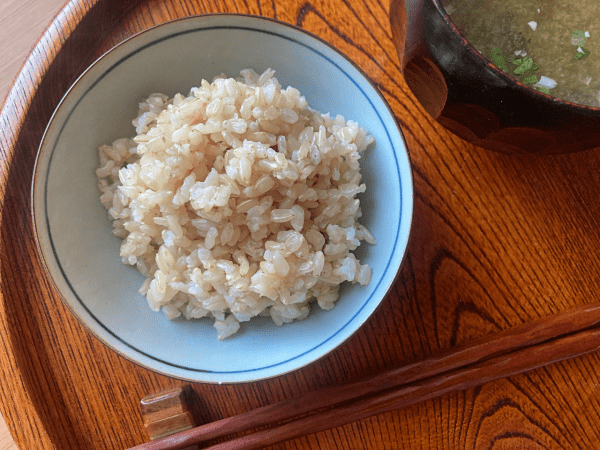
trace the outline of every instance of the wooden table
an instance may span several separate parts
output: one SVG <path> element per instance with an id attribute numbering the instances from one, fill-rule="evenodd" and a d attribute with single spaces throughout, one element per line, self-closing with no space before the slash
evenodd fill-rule
<path id="1" fill-rule="evenodd" d="M 343 346 L 314 364 L 293 373 L 267 381 L 241 385 L 193 385 L 202 402 L 202 419 L 208 422 L 320 388 L 359 378 L 384 369 L 401 366 L 492 333 L 597 300 L 600 268 L 600 161 L 595 151 L 562 156 L 508 156 L 473 147 L 446 131 L 429 117 L 412 96 L 401 75 L 388 17 L 388 0 L 229 0 L 222 2 L 199 0 L 79 0 L 68 3 L 33 53 L 9 95 L 1 116 L 0 152 L 2 188 L 0 342 L 0 411 L 20 449 L 123 449 L 146 441 L 138 402 L 145 394 L 180 382 L 147 371 L 114 354 L 86 332 L 63 305 L 44 272 L 34 246 L 29 207 L 29 188 L 37 147 L 51 113 L 70 84 L 93 59 L 127 37 L 157 23 L 192 14 L 227 11 L 265 15 L 300 26 L 322 37 L 346 54 L 370 76 L 387 99 L 402 126 L 414 166 L 415 200 L 414 228 L 407 258 L 394 289 L 369 322 Z M 600 440 L 600 357 L 596 352 L 452 394 L 275 446 L 279 449 L 555 449 L 598 448 Z"/>

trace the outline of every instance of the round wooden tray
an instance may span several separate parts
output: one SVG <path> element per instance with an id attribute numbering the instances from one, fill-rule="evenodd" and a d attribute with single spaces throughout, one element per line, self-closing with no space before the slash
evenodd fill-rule
<path id="1" fill-rule="evenodd" d="M 54 109 L 73 81 L 101 54 L 128 37 L 152 26 L 178 17 L 213 12 L 235 12 L 264 15 L 301 26 L 333 44 L 364 69 L 386 97 L 402 125 L 413 159 L 416 191 L 415 226 L 406 262 L 395 288 L 371 320 L 341 348 L 309 367 L 275 379 L 244 385 L 194 385 L 203 421 L 212 421 L 286 398 L 417 360 L 481 336 L 589 302 L 591 293 L 598 292 L 600 264 L 595 257 L 600 243 L 599 198 L 600 159 L 592 152 L 548 158 L 537 157 L 517 158 L 481 150 L 461 141 L 432 121 L 413 98 L 402 77 L 390 27 L 388 1 L 304 0 L 228 0 L 222 3 L 202 0 L 73 0 L 58 15 L 31 54 L 10 91 L 1 114 L 0 154 L 2 181 L 0 344 L 0 409 L 20 449 L 124 449 L 146 441 L 139 405 L 142 396 L 180 382 L 146 371 L 109 350 L 86 332 L 62 303 L 46 275 L 37 254 L 31 226 L 30 185 L 37 148 Z M 600 360 L 593 354 L 426 402 L 279 445 L 284 449 L 444 448 L 488 448 L 510 439 L 511 448 L 592 448 L 600 439 L 596 390 Z"/>

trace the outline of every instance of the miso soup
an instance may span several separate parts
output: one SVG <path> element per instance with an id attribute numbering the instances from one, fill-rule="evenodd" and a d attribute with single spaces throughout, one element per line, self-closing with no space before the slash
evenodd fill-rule
<path id="1" fill-rule="evenodd" d="M 600 0 L 441 0 L 444 8 L 463 35 L 477 50 L 499 68 L 523 83 L 557 98 L 584 105 L 600 107 Z"/>

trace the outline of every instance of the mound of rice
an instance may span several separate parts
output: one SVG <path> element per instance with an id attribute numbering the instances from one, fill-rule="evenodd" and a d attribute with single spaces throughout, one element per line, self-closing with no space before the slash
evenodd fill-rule
<path id="1" fill-rule="evenodd" d="M 141 104 L 138 116 L 133 122 L 137 135 L 134 139 L 123 138 L 99 149 L 100 167 L 97 171 L 102 204 L 107 208 L 116 236 L 123 238 L 120 253 L 123 264 L 134 265 L 147 278 L 140 290 L 154 311 L 162 310 L 169 319 L 213 317 L 219 340 L 238 332 L 241 323 L 259 315 L 270 315 L 277 326 L 307 317 L 311 302 L 328 311 L 338 298 L 339 285 L 345 281 L 367 285 L 371 277 L 371 267 L 359 263 L 352 252 L 364 241 L 374 245 L 375 240 L 368 230 L 356 221 L 362 216 L 357 194 L 364 192 L 359 165 L 361 154 L 374 139 L 354 122 L 313 111 L 296 88 L 282 89 L 271 68 L 260 75 L 248 68 L 239 80 L 219 76 L 211 84 L 205 80 L 186 97 L 178 93 L 171 100 L 162 94 L 153 94 Z"/>

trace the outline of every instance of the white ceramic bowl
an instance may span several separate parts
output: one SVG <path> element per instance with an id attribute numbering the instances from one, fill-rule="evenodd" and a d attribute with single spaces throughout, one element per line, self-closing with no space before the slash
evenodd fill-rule
<path id="1" fill-rule="evenodd" d="M 32 198 L 36 238 L 46 268 L 68 308 L 92 334 L 121 355 L 145 367 L 170 376 L 200 382 L 245 382 L 276 376 L 312 363 L 344 342 L 371 316 L 394 282 L 406 250 L 412 217 L 413 191 L 410 164 L 404 139 L 389 106 L 365 75 L 350 60 L 323 41 L 295 27 L 252 16 L 230 15 L 208 15 L 188 18 L 160 25 L 133 37 L 102 56 L 73 85 L 53 115 L 42 142 L 35 169 Z M 313 108 L 355 120 L 375 137 L 376 141 L 361 162 L 368 191 L 361 196 L 362 221 L 378 240 L 378 246 L 362 245 L 358 257 L 372 267 L 372 282 L 366 287 L 355 285 L 344 288 L 334 309 L 327 312 L 314 308 L 307 319 L 278 327 L 268 318 L 255 318 L 231 338 L 219 342 L 211 320 L 170 321 L 161 313 L 152 312 L 138 290 L 144 279 L 135 269 L 121 264 L 119 254 L 120 240 L 111 234 L 112 227 L 100 202 L 95 171 L 98 164 L 97 147 L 120 137 L 135 135 L 130 121 L 137 114 L 138 102 L 152 92 L 186 93 L 204 78 L 208 80 L 221 73 L 236 77 L 248 66 L 260 72 L 271 66 L 282 85 L 298 87 Z"/>

